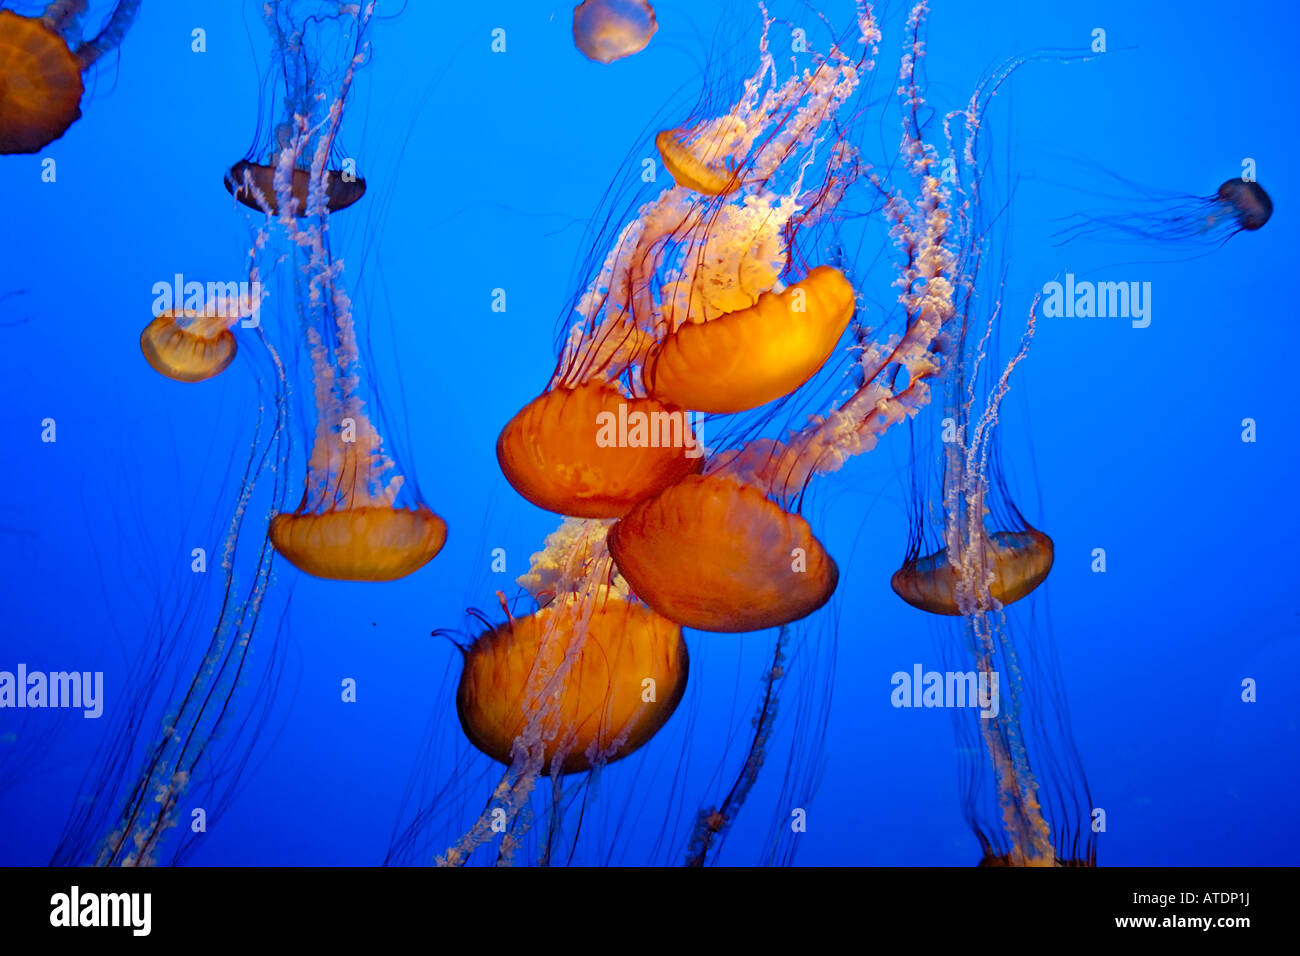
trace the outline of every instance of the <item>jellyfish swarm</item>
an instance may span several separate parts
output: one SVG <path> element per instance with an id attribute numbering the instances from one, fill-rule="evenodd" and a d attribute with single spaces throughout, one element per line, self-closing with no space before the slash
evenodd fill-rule
<path id="1" fill-rule="evenodd" d="M 1252 179 L 1239 178 L 1226 180 L 1211 196 L 1193 196 L 1139 186 L 1110 172 L 1117 185 L 1117 193 L 1105 196 L 1118 210 L 1074 214 L 1065 218 L 1065 225 L 1053 236 L 1058 244 L 1084 239 L 1175 248 L 1215 248 L 1243 231 L 1253 232 L 1263 228 L 1274 212 L 1271 198 L 1262 186 Z"/>
<path id="2" fill-rule="evenodd" d="M 972 240 L 964 205 L 978 200 L 973 193 L 954 209 L 949 193 L 932 169 L 939 157 L 935 147 L 921 140 L 915 116 L 922 103 L 912 80 L 912 59 L 905 55 L 902 68 L 905 113 L 902 173 L 912 181 L 913 199 L 876 176 L 872 183 L 884 201 L 881 210 L 901 259 L 898 265 L 902 332 L 873 338 L 860 326 L 854 389 L 841 403 L 777 440 L 763 437 L 712 454 L 699 481 L 685 481 L 640 504 L 610 530 L 610 551 L 635 593 L 665 615 L 693 628 L 724 631 L 773 626 L 799 619 L 829 600 L 839 578 L 835 565 L 794 509 L 813 476 L 836 471 L 849 457 L 870 450 L 889 427 L 908 418 L 929 400 L 927 381 L 942 369 L 947 325 L 956 314 L 954 300 L 968 280 L 960 270 L 970 264 L 963 252 Z"/>
<path id="3" fill-rule="evenodd" d="M 904 162 L 887 164 L 897 183 L 875 176 L 868 192 L 898 259 L 897 308 L 877 331 L 858 323 L 851 369 L 831 363 L 827 381 L 846 371 L 854 384 L 831 408 L 779 439 L 756 438 L 721 448 L 682 476 L 648 467 L 662 446 L 619 448 L 632 464 L 609 484 L 576 450 L 593 444 L 597 413 L 655 398 L 645 368 L 658 356 L 663 369 L 680 367 L 682 388 L 718 388 L 723 395 L 756 394 L 754 383 L 777 382 L 769 396 L 733 402 L 766 424 L 754 406 L 804 390 L 821 372 L 856 313 L 857 294 L 841 267 L 810 268 L 799 246 L 828 247 L 825 234 L 801 238 L 835 207 L 863 170 L 837 111 L 849 101 L 869 61 L 851 61 L 836 49 L 788 82 L 780 82 L 766 43 L 772 21 L 765 18 L 760 67 L 723 123 L 695 122 L 675 140 L 695 149 L 705 131 L 726 131 L 734 187 L 716 195 L 679 182 L 645 205 L 618 234 L 594 281 L 576 301 L 580 321 L 564 333 L 558 367 L 546 392 L 508 424 L 497 445 L 504 473 L 528 499 L 558 511 L 565 494 L 586 518 L 565 520 L 520 582 L 542 608 L 521 631 L 522 663 L 495 651 L 495 642 L 514 638 L 515 628 L 489 627 L 491 657 L 473 662 L 469 648 L 462 684 L 506 688 L 490 700 L 513 720 L 466 719 L 465 694 L 458 694 L 463 730 L 473 745 L 506 764 L 506 735 L 515 730 L 507 768 L 477 821 L 438 860 L 460 866 L 501 832 L 497 861 L 513 860 L 529 827 L 528 796 L 548 769 L 553 790 L 544 862 L 562 814 L 559 779 L 568 769 L 544 743 L 546 734 L 579 736 L 572 712 L 542 716 L 582 690 L 576 663 L 600 636 L 591 609 L 610 596 L 677 625 L 732 632 L 779 626 L 743 767 L 723 797 L 701 809 L 688 834 L 686 862 L 701 866 L 717 848 L 756 780 L 772 736 L 793 622 L 826 603 L 834 590 L 839 572 L 797 507 L 814 475 L 832 472 L 927 403 L 929 379 L 941 369 L 970 233 L 933 167 L 939 160 L 936 148 L 922 141 L 914 113 L 922 108 L 914 89 L 905 89 Z M 688 326 L 729 339 L 732 319 L 741 330 L 733 349 L 762 353 L 767 335 L 800 341 L 788 326 L 813 326 L 795 375 L 786 366 L 749 368 L 723 348 L 716 363 L 680 364 L 662 357 L 670 335 Z M 873 16 L 863 4 L 853 39 L 872 51 L 879 36 Z M 564 649 L 533 651 L 538 626 Z M 662 488 L 629 492 L 633 479 L 649 472 Z M 622 751 L 612 751 L 588 768 L 593 776 Z M 523 667 L 535 680 L 518 705 Z M 573 496 L 572 474 L 590 483 Z M 529 442 L 539 450 L 531 461 L 521 451 Z M 593 506 L 603 489 L 618 492 Z M 487 710 L 478 691 L 473 712 Z M 720 366 L 716 382 L 700 382 Z M 774 353 L 773 366 L 792 357 Z M 761 330 L 746 339 L 745 325 Z"/>
<path id="4" fill-rule="evenodd" d="M 813 67 L 781 81 L 767 43 L 771 18 L 765 18 L 758 70 L 745 81 L 739 101 L 723 115 L 661 134 L 656 140 L 676 184 L 642 206 L 614 242 L 597 274 L 575 305 L 579 321 L 567 331 L 556 370 L 546 390 L 505 426 L 498 441 L 498 460 L 507 479 L 528 501 L 558 513 L 598 518 L 638 515 L 638 528 L 665 519 L 667 512 L 648 505 L 659 494 L 673 509 L 707 487 L 722 505 L 738 503 L 771 522 L 772 534 L 820 549 L 800 520 L 730 483 L 697 480 L 702 450 L 692 431 L 687 411 L 729 413 L 750 410 L 784 397 L 813 377 L 833 353 L 855 310 L 855 291 L 838 268 L 804 266 L 797 248 L 800 234 L 830 213 L 859 173 L 856 152 L 836 118 L 856 91 L 866 59 L 853 60 L 836 44 L 827 55 L 813 55 Z M 675 425 L 669 440 L 653 428 L 647 440 L 630 431 L 625 441 L 602 443 L 596 414 Z M 795 580 L 814 581 L 792 611 L 800 616 L 825 602 L 837 579 L 832 561 L 820 553 L 813 573 Z M 720 623 L 719 629 L 742 630 L 782 622 L 761 613 Z M 714 190 L 701 182 L 710 164 L 726 164 L 729 188 Z M 850 39 L 869 49 L 874 22 Z M 678 623 L 701 627 L 701 619 L 678 613 Z M 763 581 L 771 595 L 784 585 Z M 713 538 L 724 549 L 729 531 Z M 738 554 L 732 568 L 747 564 Z"/>
<path id="5" fill-rule="evenodd" d="M 86 0 L 57 0 L 48 4 L 41 16 L 22 16 L 10 10 L 0 10 L 0 154 L 35 153 L 62 136 L 81 115 L 80 104 L 84 92 L 83 75 L 102 57 L 120 44 L 137 11 L 141 0 L 119 0 L 99 31 L 88 39 L 83 39 L 82 22 L 87 6 Z"/>
<path id="6" fill-rule="evenodd" d="M 658 28 L 654 10 L 648 0 L 585 0 L 574 9 L 572 29 L 575 45 L 589 59 L 604 64 L 636 54 L 646 47 Z"/>
<path id="7" fill-rule="evenodd" d="M 303 498 L 295 511 L 273 516 L 269 536 L 277 551 L 301 570 L 323 579 L 385 582 L 409 575 L 433 559 L 445 542 L 446 524 L 422 500 L 389 451 L 368 409 L 365 376 L 351 304 L 343 282 L 343 261 L 332 255 L 328 220 L 337 207 L 335 187 L 341 180 L 330 168 L 345 105 L 357 68 L 367 60 L 366 32 L 375 6 L 346 7 L 320 2 L 268 4 L 265 17 L 288 78 L 268 196 L 260 187 L 242 200 L 266 215 L 253 240 L 265 260 L 257 275 L 271 275 L 282 262 L 276 235 L 282 236 L 292 265 L 291 284 L 310 380 L 301 391 L 313 395 L 314 412 Z M 322 60 L 308 51 L 345 49 L 345 67 L 333 99 L 322 94 Z"/>

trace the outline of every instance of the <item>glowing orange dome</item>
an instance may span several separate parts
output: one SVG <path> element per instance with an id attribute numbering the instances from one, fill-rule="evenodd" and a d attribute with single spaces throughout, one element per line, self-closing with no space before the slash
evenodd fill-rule
<path id="1" fill-rule="evenodd" d="M 533 400 L 503 427 L 497 442 L 497 456 L 502 472 L 517 492 L 540 508 L 575 517 L 616 517 L 625 513 L 632 505 L 702 467 L 702 453 L 689 458 L 687 445 L 694 442 L 685 412 L 650 398 L 627 398 L 613 386 L 594 381 L 574 389 L 556 388 Z"/>
<path id="2" fill-rule="evenodd" d="M 238 201 L 252 209 L 263 212 L 263 200 L 271 215 L 279 214 L 278 200 L 274 183 L 275 167 L 242 160 L 233 165 L 224 178 L 225 187 Z M 366 180 L 356 177 L 346 179 L 341 171 L 327 170 L 325 174 L 327 211 L 334 212 L 346 208 L 361 199 L 366 189 Z M 294 167 L 292 179 L 292 195 L 298 201 L 297 212 L 299 216 L 306 215 L 308 193 L 311 176 L 309 171 Z"/>
<path id="3" fill-rule="evenodd" d="M 378 506 L 362 506 L 319 513 L 303 512 L 277 514 L 271 521 L 270 538 L 277 551 L 302 571 L 325 579 L 363 581 L 385 581 L 397 579 L 414 572 L 427 563 L 440 551 L 446 539 L 447 524 L 425 505 L 412 510 Z"/>
<path id="4" fill-rule="evenodd" d="M 663 162 L 677 185 L 683 186 L 705 195 L 723 195 L 736 189 L 739 184 L 739 176 L 719 162 L 710 163 L 696 156 L 674 131 L 666 130 L 656 134 L 655 143 Z"/>
<path id="5" fill-rule="evenodd" d="M 668 336 L 646 362 L 645 379 L 652 397 L 689 409 L 711 413 L 732 413 L 751 409 L 791 393 L 813 376 L 831 355 L 855 310 L 855 292 L 841 272 L 823 265 L 780 294 L 763 293 L 753 306 L 703 323 L 686 323 Z"/>
<path id="6" fill-rule="evenodd" d="M 214 377 L 230 365 L 236 353 L 236 339 L 227 326 L 214 327 L 204 321 L 206 317 L 200 312 L 170 310 L 161 313 L 146 326 L 140 337 L 140 348 L 148 363 L 162 375 L 183 382 L 198 382 Z M 177 323 L 178 317 L 189 322 Z"/>
<path id="7" fill-rule="evenodd" d="M 580 629 L 585 629 L 585 639 L 565 678 L 554 710 L 540 720 L 540 737 L 545 743 L 543 771 L 549 773 L 555 756 L 563 747 L 561 774 L 591 770 L 593 753 L 601 752 L 600 764 L 626 757 L 650 740 L 672 715 L 685 690 L 689 668 L 687 649 L 678 626 L 641 606 L 612 597 L 600 599 L 592 611 L 580 601 L 559 602 L 482 634 L 467 651 L 457 697 L 457 711 L 466 736 L 477 749 L 508 766 L 514 741 L 527 728 L 526 695 L 535 664 L 554 674 Z"/>
<path id="8" fill-rule="evenodd" d="M 777 626 L 805 617 L 825 604 L 837 587 L 838 568 L 802 517 L 783 510 L 756 489 L 721 476 L 688 476 L 658 495 L 639 504 L 611 528 L 608 537 L 609 552 L 634 593 L 662 615 L 685 626 L 711 631 L 742 632 Z"/>
<path id="9" fill-rule="evenodd" d="M 994 578 L 988 589 L 991 596 L 1003 605 L 1010 604 L 1028 595 L 1048 576 L 1054 560 L 1054 544 L 1047 535 L 1031 528 L 1023 532 L 997 532 L 987 536 L 986 557 L 992 567 Z M 949 560 L 948 553 L 946 549 L 909 562 L 892 576 L 892 589 L 909 604 L 934 614 L 957 616 L 961 614 L 957 599 L 958 573 Z"/>
<path id="10" fill-rule="evenodd" d="M 82 64 L 61 37 L 38 18 L 24 17 L 7 10 L 0 10 L 0 154 L 34 153 L 60 137 L 81 115 L 79 105 L 83 93 Z"/>

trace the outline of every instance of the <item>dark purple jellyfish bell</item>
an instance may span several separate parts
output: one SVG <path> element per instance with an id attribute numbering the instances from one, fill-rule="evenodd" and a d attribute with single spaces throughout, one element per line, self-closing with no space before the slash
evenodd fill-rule
<path id="1" fill-rule="evenodd" d="M 1254 231 L 1262 227 L 1270 219 L 1273 209 L 1273 203 L 1266 191 L 1256 181 L 1245 181 L 1241 179 L 1230 179 L 1220 186 L 1217 193 L 1217 202 L 1230 206 L 1232 214 L 1242 229 Z"/>

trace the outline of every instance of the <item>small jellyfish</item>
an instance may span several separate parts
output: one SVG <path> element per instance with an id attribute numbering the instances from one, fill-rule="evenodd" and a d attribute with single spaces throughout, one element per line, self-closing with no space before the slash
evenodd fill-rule
<path id="1" fill-rule="evenodd" d="M 655 497 L 641 503 L 609 530 L 608 550 L 635 594 L 665 617 L 692 628 L 718 632 L 745 632 L 781 625 L 807 616 L 828 602 L 838 583 L 838 568 L 802 516 L 785 511 L 756 488 L 719 475 L 687 477 Z"/>
<path id="2" fill-rule="evenodd" d="M 353 205 L 364 196 L 367 183 L 338 143 L 339 125 L 350 88 L 350 80 L 337 78 L 340 68 L 347 78 L 368 57 L 368 28 L 373 7 L 367 7 L 358 19 L 352 12 L 362 8 L 339 4 L 317 4 L 294 1 L 265 5 L 265 19 L 274 43 L 274 93 L 265 101 L 258 131 L 271 131 L 258 138 L 245 156 L 225 172 L 224 186 L 236 200 L 254 210 L 273 216 L 288 212 L 291 205 L 300 218 L 314 205 L 312 192 L 320 189 L 323 209 L 333 213 Z M 330 114 L 309 134 L 307 146 L 296 145 L 299 116 L 319 116 L 318 90 L 337 84 L 343 96 L 330 106 Z M 291 166 L 281 163 L 282 155 L 294 155 Z M 314 164 L 323 167 L 319 175 L 312 174 Z"/>
<path id="3" fill-rule="evenodd" d="M 732 158 L 730 145 L 713 138 L 708 138 L 701 133 L 685 134 L 672 130 L 663 130 L 656 135 L 655 144 L 663 162 L 676 184 L 709 196 L 727 195 L 740 186 L 740 177 Z M 723 128 L 735 129 L 735 125 L 728 123 Z M 689 145 L 687 135 L 694 141 Z"/>
<path id="4" fill-rule="evenodd" d="M 226 173 L 223 181 L 227 191 L 246 207 L 272 215 L 279 215 L 281 208 L 274 180 L 279 154 L 273 151 L 267 163 L 259 163 L 246 159 L 236 162 Z M 332 213 L 352 205 L 363 197 L 366 187 L 366 180 L 341 169 L 330 169 L 325 172 L 325 207 Z M 292 182 L 289 194 L 296 203 L 297 215 L 304 215 L 308 205 L 309 171 L 296 166 L 291 172 Z"/>
<path id="5" fill-rule="evenodd" d="M 119 45 L 137 12 L 140 0 L 119 0 L 102 29 L 92 39 L 81 41 L 80 19 L 86 8 L 86 0 L 59 0 L 49 3 L 41 17 L 23 16 L 8 10 L 0 10 L 0 154 L 35 153 L 62 136 L 81 115 L 80 102 L 84 92 L 82 76 L 99 58 Z"/>
<path id="6" fill-rule="evenodd" d="M 523 705 L 535 674 L 556 672 L 581 631 L 582 637 L 561 688 L 534 730 L 544 744 L 541 773 L 574 774 L 627 757 L 649 741 L 673 714 L 686 688 L 689 667 L 687 649 L 679 626 L 648 609 L 607 592 L 589 601 L 568 595 L 527 616 L 512 619 L 480 636 L 467 648 L 457 696 L 457 713 L 466 736 L 478 750 L 509 767 L 515 740 L 524 732 L 530 718 Z"/>
<path id="7" fill-rule="evenodd" d="M 654 10 L 648 0 L 585 0 L 574 9 L 572 30 L 575 44 L 588 59 L 605 64 L 639 53 L 648 45 L 658 27 Z"/>
<path id="8" fill-rule="evenodd" d="M 1198 246 L 1217 247 L 1242 231 L 1257 231 L 1267 223 L 1273 213 L 1273 202 L 1263 187 L 1253 180 L 1237 178 L 1227 180 L 1210 196 L 1186 195 L 1143 187 L 1111 173 L 1118 186 L 1117 194 L 1106 196 L 1117 208 L 1113 211 L 1080 212 L 1066 218 L 1054 237 L 1059 245 L 1080 239 L 1155 246 L 1194 247 Z"/>
<path id="9" fill-rule="evenodd" d="M 1270 218 L 1273 210 L 1273 203 L 1265 190 L 1257 182 L 1232 179 L 1223 183 L 1217 192 L 1217 198 L 1241 229 L 1251 231 L 1260 229 Z"/>
<path id="10" fill-rule="evenodd" d="M 684 408 L 707 413 L 733 413 L 755 408 L 791 393 L 814 376 L 832 354 L 855 311 L 855 289 L 838 269 L 821 265 L 781 293 L 762 293 L 754 305 L 706 322 L 685 323 L 649 351 L 644 374 L 651 395 Z"/>
<path id="11" fill-rule="evenodd" d="M 1046 579 L 1053 563 L 1053 543 L 1047 535 L 1037 530 L 985 532 L 981 528 L 976 531 L 977 541 L 967 550 L 966 559 L 991 577 L 984 597 L 992 600 L 979 610 L 992 610 L 993 600 L 1004 607 L 1028 595 Z M 918 609 L 941 615 L 959 616 L 965 613 L 960 606 L 958 595 L 965 572 L 959 569 L 950 558 L 948 548 L 928 555 L 911 558 L 891 578 L 891 587 L 902 599 Z"/>
<path id="12" fill-rule="evenodd" d="M 627 398 L 613 385 L 592 381 L 573 389 L 561 387 L 546 391 L 510 420 L 497 438 L 497 457 L 504 476 L 523 497 L 544 510 L 577 517 L 619 517 L 638 502 L 702 467 L 702 456 L 688 457 L 684 449 L 697 447 L 684 412 L 653 398 Z M 620 421 L 625 435 L 640 425 L 646 433 L 644 442 L 618 441 Z M 669 426 L 668 442 L 650 441 L 650 425 L 654 425 L 657 440 L 660 422 Z"/>
<path id="13" fill-rule="evenodd" d="M 236 322 L 250 314 L 257 304 L 225 298 L 211 300 L 203 309 L 171 309 L 160 312 L 143 330 L 140 337 L 141 352 L 150 365 L 160 374 L 180 382 L 195 383 L 215 377 L 228 367 L 236 356 L 237 344 L 231 328 Z"/>

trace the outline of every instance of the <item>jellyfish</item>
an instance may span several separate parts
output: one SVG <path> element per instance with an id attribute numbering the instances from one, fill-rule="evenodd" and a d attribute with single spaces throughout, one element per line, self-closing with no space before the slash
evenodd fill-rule
<path id="1" fill-rule="evenodd" d="M 1019 866 L 1091 865 L 1095 860 L 1095 838 L 1087 830 L 1088 787 L 1071 737 L 1068 714 L 1043 634 L 1034 634 L 1035 654 L 1025 660 L 1018 647 L 1010 606 L 1035 590 L 1049 575 L 1053 554 L 1051 538 L 1027 524 L 1011 499 L 995 453 L 999 411 L 1015 368 L 1026 358 L 1034 332 L 1036 301 L 1019 348 L 985 394 L 975 387 L 999 310 L 996 306 L 983 335 L 973 323 L 963 323 L 943 408 L 955 424 L 953 438 L 944 445 L 939 533 L 944 547 L 919 558 L 928 531 L 930 510 L 924 499 L 915 503 L 908 557 L 891 582 L 896 593 L 911 605 L 930 614 L 960 618 L 946 644 L 946 663 L 961 673 L 973 668 L 1000 699 L 995 708 L 955 715 L 960 753 L 985 757 L 984 765 L 967 760 L 963 810 L 981 846 L 980 865 Z"/>
<path id="2" fill-rule="evenodd" d="M 355 31 L 342 30 L 339 18 L 323 8 L 316 11 L 313 0 L 282 0 L 267 6 L 265 19 L 273 41 L 275 70 L 269 75 L 265 109 L 250 151 L 226 171 L 223 182 L 228 192 L 243 205 L 272 217 L 280 214 L 292 204 L 298 216 L 309 215 L 311 189 L 322 188 L 324 210 L 334 213 L 358 202 L 366 191 L 366 182 L 338 142 L 338 125 L 330 124 L 328 135 L 312 141 L 307 152 L 298 141 L 298 118 L 320 115 L 317 93 L 332 82 L 328 72 L 341 66 L 350 71 L 363 63 L 366 48 L 365 22 Z M 294 155 L 293 163 L 285 171 L 280 170 L 283 155 Z M 317 162 L 323 171 L 318 175 L 311 169 Z M 366 17 L 374 9 L 372 3 L 365 5 Z M 276 176 L 288 176 L 288 183 L 279 183 Z M 314 155 L 318 147 L 326 152 L 323 156 Z"/>
<path id="3" fill-rule="evenodd" d="M 1021 656 L 1014 605 L 1036 591 L 1050 574 L 1055 554 L 1051 537 L 1030 525 L 1010 496 L 997 449 L 1002 409 L 1015 371 L 1030 354 L 1041 296 L 1035 298 L 1013 355 L 1000 370 L 990 373 L 1001 330 L 1004 269 L 995 285 L 969 268 L 966 294 L 959 300 L 945 346 L 948 356 L 942 378 L 942 447 L 936 456 L 925 441 L 913 453 L 912 488 L 926 489 L 930 460 L 942 462 L 938 509 L 924 493 L 914 495 L 906 558 L 890 581 L 895 594 L 917 609 L 954 621 L 945 631 L 944 659 L 953 672 L 975 673 L 996 698 L 996 707 L 955 709 L 954 717 L 964 774 L 963 811 L 981 846 L 980 865 L 1022 866 L 1089 865 L 1095 862 L 1095 837 L 1085 834 L 1088 790 L 1045 634 L 1033 634 L 1033 654 Z M 980 130 L 989 102 L 1027 59 L 1011 60 L 981 83 L 965 108 L 948 115 L 946 122 L 955 132 L 954 149 L 969 157 L 981 156 Z M 976 239 L 965 253 L 975 263 L 998 253 L 983 202 L 963 203 L 963 216 Z M 967 196 L 982 189 L 982 168 L 966 165 L 953 188 Z M 1005 218 L 1009 201 L 993 206 Z"/>
<path id="4" fill-rule="evenodd" d="M 302 571 L 327 580 L 388 581 L 409 575 L 428 563 L 443 548 L 447 524 L 421 500 L 389 452 L 367 404 L 365 378 L 352 304 L 344 286 L 343 263 L 330 249 L 329 220 L 332 211 L 330 158 L 356 69 L 366 61 L 364 33 L 374 10 L 373 3 L 349 13 L 346 7 L 332 17 L 302 16 L 295 29 L 285 29 L 289 9 L 312 11 L 314 6 L 279 5 L 267 10 L 267 23 L 287 65 L 301 64 L 303 49 L 318 49 L 329 41 L 304 40 L 304 29 L 344 34 L 349 52 L 337 95 L 322 112 L 321 98 L 310 83 L 303 89 L 314 112 L 295 116 L 295 131 L 278 155 L 272 177 L 278 214 L 273 217 L 269 205 L 254 248 L 268 248 L 274 227 L 282 229 L 297 268 L 291 281 L 309 367 L 315 419 L 303 496 L 297 509 L 273 516 L 269 536 L 278 552 Z M 295 194 L 304 165 L 310 182 L 304 208 Z"/>
<path id="5" fill-rule="evenodd" d="M 88 39 L 83 38 L 82 22 L 87 6 L 86 0 L 53 0 L 40 16 L 23 16 L 11 10 L 0 10 L 0 154 L 35 153 L 62 136 L 81 115 L 80 105 L 84 90 L 82 75 L 121 43 L 139 8 L 140 0 L 118 0 L 100 30 Z"/>
<path id="6" fill-rule="evenodd" d="M 823 264 L 779 294 L 763 292 L 754 305 L 707 321 L 682 325 L 653 348 L 645 360 L 645 383 L 652 396 L 684 408 L 707 413 L 734 413 L 756 408 L 791 393 L 814 376 L 828 360 L 848 326 L 856 305 L 854 289 L 841 272 Z"/>
<path id="7" fill-rule="evenodd" d="M 1046 579 L 1053 563 L 1054 547 L 1051 538 L 1042 532 L 1029 527 L 1022 531 L 1003 530 L 989 533 L 981 522 L 971 526 L 974 541 L 964 543 L 965 556 L 955 562 L 946 548 L 924 556 L 909 557 L 905 565 L 891 578 L 891 587 L 906 602 L 919 609 L 942 615 L 959 616 L 963 614 L 958 596 L 966 575 L 961 563 L 968 560 L 973 567 L 984 569 L 989 579 L 986 594 L 982 589 L 976 599 L 985 603 L 982 611 L 1011 604 L 1028 595 Z"/>
<path id="8" fill-rule="evenodd" d="M 1089 238 L 1119 243 L 1214 249 L 1239 233 L 1259 231 L 1268 221 L 1274 211 L 1271 197 L 1257 181 L 1246 176 L 1225 181 L 1210 196 L 1195 196 L 1142 187 L 1112 173 L 1120 191 L 1107 197 L 1120 211 L 1077 213 L 1068 217 L 1055 235 L 1058 244 Z"/>
<path id="9" fill-rule="evenodd" d="M 361 581 L 388 581 L 409 575 L 429 562 L 442 549 L 447 533 L 446 523 L 418 498 L 407 508 L 398 502 L 405 481 L 365 409 L 361 394 L 360 361 L 349 300 L 329 262 L 324 236 L 314 227 L 299 228 L 286 214 L 291 232 L 311 234 L 313 249 L 310 268 L 324 269 L 312 277 L 330 291 L 306 307 L 315 314 L 305 331 L 310 346 L 316 425 L 302 500 L 296 510 L 273 516 L 269 533 L 276 550 L 299 569 L 320 578 Z"/>
<path id="10" fill-rule="evenodd" d="M 650 397 L 627 398 L 616 388 L 598 381 L 574 387 L 550 389 L 524 407 L 502 430 L 497 441 L 497 458 L 503 473 L 523 497 L 546 510 L 577 517 L 615 517 L 625 513 L 638 501 L 701 469 L 703 456 L 688 457 L 684 450 L 699 447 L 682 409 Z M 678 429 L 677 443 L 647 442 L 631 448 L 618 443 L 616 430 L 612 440 L 602 440 L 600 421 L 617 424 L 620 414 L 624 421 L 665 422 Z"/>
<path id="11" fill-rule="evenodd" d="M 528 717 L 522 705 L 533 672 L 557 670 L 581 628 L 586 632 L 560 691 L 561 699 L 546 715 L 539 729 L 544 745 L 541 773 L 569 774 L 591 770 L 599 761 L 607 764 L 626 757 L 647 742 L 673 714 L 686 687 L 689 655 L 678 625 L 602 587 L 584 607 L 585 596 L 567 595 L 524 617 L 514 618 L 478 637 L 465 651 L 465 662 L 457 697 L 457 710 L 464 732 L 476 748 L 509 767 L 514 741 L 524 732 Z M 656 688 L 652 699 L 644 700 L 647 680 Z"/>
<path id="12" fill-rule="evenodd" d="M 236 322 L 251 315 L 261 304 L 235 298 L 215 297 L 199 309 L 174 308 L 161 311 L 143 330 L 140 337 L 141 352 L 151 367 L 164 376 L 180 382 L 193 383 L 210 379 L 221 373 L 233 362 L 238 345 L 231 329 Z"/>
<path id="13" fill-rule="evenodd" d="M 575 44 L 588 59 L 604 64 L 639 53 L 648 45 L 658 28 L 654 10 L 648 0 L 584 0 L 574 9 L 572 30 Z"/>
<path id="14" fill-rule="evenodd" d="M 673 621 L 697 629 L 721 632 L 753 631 L 790 623 L 820 609 L 830 598 L 838 584 L 839 569 L 802 516 L 785 511 L 754 486 L 717 474 L 684 479 L 655 497 L 641 503 L 611 528 L 608 547 L 619 569 L 638 597 Z"/>

